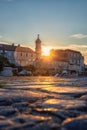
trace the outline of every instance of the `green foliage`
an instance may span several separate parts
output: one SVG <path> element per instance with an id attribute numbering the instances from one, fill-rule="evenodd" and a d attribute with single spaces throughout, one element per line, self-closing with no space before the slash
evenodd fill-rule
<path id="1" fill-rule="evenodd" d="M 10 64 L 8 60 L 5 56 L 1 55 L 0 56 L 0 71 L 2 71 L 4 66 L 9 66 L 9 64 Z"/>
<path id="2" fill-rule="evenodd" d="M 9 65 L 10 64 L 8 60 L 5 56 L 1 55 L 0 56 L 0 62 L 4 64 L 2 65 Z"/>
<path id="3" fill-rule="evenodd" d="M 0 71 L 4 70 L 3 69 L 3 64 L 4 63 L 0 62 Z"/>
<path id="4" fill-rule="evenodd" d="M 11 66 L 9 67 L 15 68 L 17 66 L 13 63 L 8 64 Z"/>

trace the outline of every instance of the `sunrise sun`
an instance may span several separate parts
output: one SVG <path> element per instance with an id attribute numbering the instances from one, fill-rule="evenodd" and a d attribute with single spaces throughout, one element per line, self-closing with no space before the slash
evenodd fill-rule
<path id="1" fill-rule="evenodd" d="M 42 55 L 47 56 L 51 55 L 50 54 L 50 50 L 53 48 L 50 46 L 43 46 L 42 49 Z"/>

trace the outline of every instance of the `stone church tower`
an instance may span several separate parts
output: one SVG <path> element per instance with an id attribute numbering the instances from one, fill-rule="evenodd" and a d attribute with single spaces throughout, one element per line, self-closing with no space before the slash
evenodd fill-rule
<path id="1" fill-rule="evenodd" d="M 36 56 L 37 60 L 39 60 L 41 56 L 41 51 L 42 53 L 41 48 L 41 40 L 39 39 L 39 35 L 38 33 L 37 38 L 35 42 L 36 44 L 35 53 L 36 51 Z"/>

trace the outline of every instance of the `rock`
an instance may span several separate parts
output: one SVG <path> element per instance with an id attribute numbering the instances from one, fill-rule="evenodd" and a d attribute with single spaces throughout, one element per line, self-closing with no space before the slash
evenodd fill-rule
<path id="1" fill-rule="evenodd" d="M 18 124 L 13 128 L 9 129 L 10 130 L 32 130 L 33 128 L 38 130 L 39 127 L 39 129 L 42 128 L 38 125 L 43 124 L 43 127 L 48 121 L 49 123 L 49 127 L 51 124 L 50 120 L 51 122 L 52 120 L 52 118 L 50 117 L 41 116 L 40 114 L 40 116 L 36 115 L 26 114 L 28 115 L 20 114 L 22 115 L 18 116 L 17 117 L 12 119 L 12 122 L 13 120 L 14 124 Z"/>
<path id="2" fill-rule="evenodd" d="M 13 125 L 13 123 L 12 122 L 7 120 L 8 121 L 0 121 L 0 130 L 5 130 L 9 127 Z"/>
<path id="3" fill-rule="evenodd" d="M 83 106 L 78 106 L 74 107 L 74 106 L 68 109 L 68 110 L 77 111 L 83 112 L 87 112 L 87 105 Z"/>
<path id="4" fill-rule="evenodd" d="M 52 121 L 46 121 L 48 122 L 41 123 L 35 126 L 28 130 L 59 130 L 60 126 L 59 124 Z"/>
<path id="5" fill-rule="evenodd" d="M 19 102 L 23 102 L 29 99 L 26 99 L 28 98 L 18 95 L 20 96 L 16 96 L 12 97 L 12 102 L 14 103 Z"/>
<path id="6" fill-rule="evenodd" d="M 63 120 L 68 118 L 71 117 L 75 117 L 80 115 L 84 113 L 79 111 L 73 110 L 58 110 L 58 112 L 54 113 L 59 116 L 61 116 L 59 117 L 63 119 Z"/>
<path id="7" fill-rule="evenodd" d="M 6 97 L 0 97 L 0 106 L 7 106 L 12 104 L 12 103 L 11 99 L 10 99 Z"/>
<path id="8" fill-rule="evenodd" d="M 8 129 L 5 130 L 31 130 L 33 126 L 34 127 L 36 124 L 32 121 L 27 122 L 29 123 L 23 123 L 22 121 L 20 125 L 17 125 L 17 122 L 15 126 L 11 127 Z"/>
<path id="9" fill-rule="evenodd" d="M 17 108 L 20 112 L 21 110 L 21 112 L 26 110 L 28 106 L 28 103 L 26 102 L 23 102 L 19 103 L 15 103 L 11 106 L 14 108 Z"/>
<path id="10" fill-rule="evenodd" d="M 7 129 L 10 130 L 59 130 L 60 126 L 59 124 L 52 121 L 49 121 L 36 124 L 30 121 L 30 122 L 24 124 L 13 128 L 14 129 L 10 128 L 12 129 Z"/>
<path id="11" fill-rule="evenodd" d="M 40 108 L 34 108 L 32 112 L 32 114 L 34 110 L 35 112 L 46 116 L 52 116 L 53 120 L 55 120 L 55 122 L 61 123 L 61 120 L 62 116 L 60 119 L 60 115 L 58 118 L 58 112 L 60 111 L 54 108 L 44 108 L 46 109 Z M 63 116 L 64 116 L 64 115 L 63 114 Z M 64 117 L 64 119 L 65 119 L 65 118 Z"/>
<path id="12" fill-rule="evenodd" d="M 31 122 L 38 123 L 43 122 L 49 120 L 53 119 L 52 118 L 48 116 L 48 117 L 43 116 L 39 115 L 41 116 L 38 115 L 26 114 L 21 114 L 12 119 L 14 123 L 15 122 L 19 122 L 20 124 L 20 120 L 23 120 L 23 122 Z"/>
<path id="13" fill-rule="evenodd" d="M 3 120 L 7 119 L 3 116 L 0 116 L 0 121 Z"/>
<path id="14" fill-rule="evenodd" d="M 61 104 L 60 100 L 56 99 L 50 99 L 46 100 L 44 103 L 43 101 L 42 108 L 54 108 L 63 109 L 63 105 Z"/>
<path id="15" fill-rule="evenodd" d="M 0 111 L 0 115 L 8 117 L 10 116 L 14 116 L 14 113 L 15 115 L 17 111 L 15 109 L 9 108 L 1 108 Z"/>
<path id="16" fill-rule="evenodd" d="M 17 117 L 11 120 L 13 120 L 13 122 L 23 124 L 27 122 L 27 118 L 19 116 Z"/>
<path id="17" fill-rule="evenodd" d="M 18 95 L 13 97 L 12 96 L 12 101 L 13 103 L 22 102 L 27 102 L 32 103 L 36 102 L 38 98 L 34 97 L 34 98 L 29 96 L 29 97 L 24 95 L 24 96 L 19 95 L 18 97 Z"/>
<path id="18" fill-rule="evenodd" d="M 82 100 L 87 100 L 87 95 L 84 95 L 79 98 Z"/>
<path id="19" fill-rule="evenodd" d="M 68 130 L 87 130 L 87 115 L 81 115 L 81 116 L 74 118 L 69 118 L 65 120 L 62 124 L 62 126 L 61 130 L 65 130 L 63 129 Z"/>

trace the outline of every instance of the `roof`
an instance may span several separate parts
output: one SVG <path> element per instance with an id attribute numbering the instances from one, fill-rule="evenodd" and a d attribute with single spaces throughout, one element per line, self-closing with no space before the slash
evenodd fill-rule
<path id="1" fill-rule="evenodd" d="M 15 51 L 16 47 L 17 46 L 3 44 L 0 44 L 0 50 L 4 50 L 11 51 Z"/>
<path id="2" fill-rule="evenodd" d="M 31 49 L 27 47 L 25 47 L 17 46 L 16 49 L 17 52 L 29 52 L 33 53 L 35 52 Z"/>
<path id="3" fill-rule="evenodd" d="M 62 50 L 64 49 L 55 49 L 57 50 L 52 49 L 51 51 L 62 53 L 69 52 L 77 53 L 82 54 L 78 51 L 69 49 Z"/>
<path id="4" fill-rule="evenodd" d="M 67 51 L 77 53 L 82 54 L 78 51 L 73 50 L 69 49 L 64 50 Z"/>
<path id="5" fill-rule="evenodd" d="M 19 46 L 12 45 L 14 44 L 10 45 L 4 44 L 0 44 L 0 50 L 2 50 L 6 51 L 4 50 L 9 51 L 13 51 L 22 52 L 26 52 L 35 53 L 33 50 L 27 47 L 22 47 L 18 45 Z"/>

